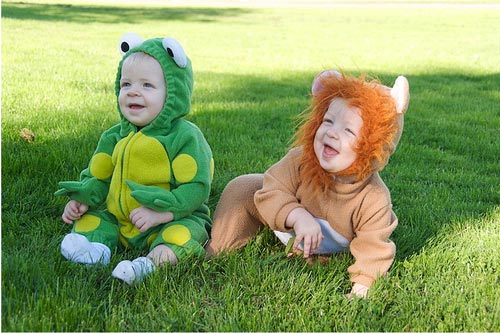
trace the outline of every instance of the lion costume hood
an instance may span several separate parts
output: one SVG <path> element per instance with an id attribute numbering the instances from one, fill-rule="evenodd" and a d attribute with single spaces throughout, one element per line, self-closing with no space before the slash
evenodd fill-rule
<path id="1" fill-rule="evenodd" d="M 323 190 L 327 190 L 333 184 L 335 177 L 346 176 L 353 178 L 357 181 L 364 179 L 373 173 L 383 169 L 397 146 L 403 130 L 403 118 L 408 106 L 409 98 L 409 85 L 406 77 L 398 76 L 392 89 L 383 85 L 377 80 L 367 81 L 365 74 L 358 78 L 350 77 L 333 70 L 323 72 L 314 79 L 312 87 L 312 102 L 302 117 L 303 121 L 295 136 L 295 146 L 303 146 L 303 153 L 301 159 L 301 179 L 305 182 L 312 182 Z M 354 149 L 357 154 L 355 162 L 348 168 L 340 172 L 332 174 L 322 169 L 314 152 L 314 137 L 331 103 L 334 98 L 341 98 L 345 100 L 348 106 L 358 108 L 363 122 L 358 143 Z"/>

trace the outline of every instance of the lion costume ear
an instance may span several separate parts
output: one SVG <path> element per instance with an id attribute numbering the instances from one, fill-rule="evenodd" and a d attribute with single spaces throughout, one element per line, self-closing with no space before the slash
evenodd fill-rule
<path id="1" fill-rule="evenodd" d="M 333 70 L 326 70 L 317 75 L 313 81 L 312 88 L 312 94 L 313 96 L 317 94 L 323 87 L 322 82 L 321 84 L 321 79 L 329 76 L 334 75 L 340 78 L 342 77 L 342 74 L 337 71 Z"/>
<path id="2" fill-rule="evenodd" d="M 396 110 L 398 114 L 402 114 L 406 113 L 408 107 L 409 101 L 409 84 L 407 79 L 403 76 L 399 76 L 396 80 L 393 86 L 390 90 L 391 95 L 395 101 L 396 105 Z"/>
<path id="3" fill-rule="evenodd" d="M 394 137 L 393 142 L 393 151 L 395 150 L 400 140 L 403 131 L 404 125 L 404 115 L 407 110 L 409 102 L 409 84 L 407 79 L 403 76 L 398 76 L 392 88 L 390 88 L 390 92 L 391 96 L 394 100 L 396 107 L 398 125 L 398 129 Z"/>

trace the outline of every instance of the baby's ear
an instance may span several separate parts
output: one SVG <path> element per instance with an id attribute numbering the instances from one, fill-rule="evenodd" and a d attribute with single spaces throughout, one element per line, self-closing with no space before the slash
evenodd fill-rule
<path id="1" fill-rule="evenodd" d="M 330 69 L 331 70 L 326 70 L 317 75 L 313 81 L 312 88 L 312 94 L 313 96 L 317 94 L 323 87 L 323 86 L 321 82 L 322 79 L 331 75 L 334 75 L 340 78 L 343 76 L 337 71 Z"/>
<path id="2" fill-rule="evenodd" d="M 394 100 L 396 105 L 396 110 L 398 114 L 404 114 L 407 110 L 409 102 L 409 84 L 407 79 L 403 76 L 399 76 L 396 80 L 393 87 L 391 88 L 390 93 Z"/>

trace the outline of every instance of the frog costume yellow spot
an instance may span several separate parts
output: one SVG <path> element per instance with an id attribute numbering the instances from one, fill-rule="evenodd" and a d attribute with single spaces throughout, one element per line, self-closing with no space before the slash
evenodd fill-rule
<path id="1" fill-rule="evenodd" d="M 204 254 L 204 245 L 208 241 L 212 222 L 207 204 L 214 172 L 214 163 L 210 147 L 199 128 L 183 118 L 190 110 L 193 82 L 192 66 L 181 45 L 174 38 L 156 38 L 142 41 L 138 35 L 126 34 L 119 44 L 123 57 L 119 64 L 115 84 L 115 92 L 118 100 L 120 89 L 121 70 L 124 60 L 135 52 L 143 52 L 157 60 L 162 68 L 167 88 L 167 96 L 162 110 L 152 122 L 140 128 L 128 121 L 122 114 L 118 105 L 121 121 L 103 133 L 87 168 L 81 172 L 79 182 L 60 182 L 56 195 L 67 195 L 72 199 L 88 205 L 90 209 L 73 225 L 72 236 L 62 242 L 78 242 L 83 235 L 90 244 L 105 245 L 112 253 L 120 244 L 126 247 L 150 250 L 161 244 L 168 246 L 180 260 L 187 256 Z M 141 205 L 160 212 L 171 212 L 174 217 L 173 221 L 141 232 L 129 219 L 130 213 Z M 105 263 L 109 262 L 109 250 L 105 259 L 97 258 Z"/>

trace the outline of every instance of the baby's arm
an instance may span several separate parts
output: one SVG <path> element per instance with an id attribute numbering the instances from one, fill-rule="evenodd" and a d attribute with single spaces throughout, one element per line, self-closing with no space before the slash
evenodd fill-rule
<path id="1" fill-rule="evenodd" d="M 321 227 L 314 217 L 305 209 L 300 207 L 292 210 L 286 218 L 286 227 L 293 228 L 295 232 L 296 238 L 292 248 L 296 249 L 303 240 L 304 242 L 304 257 L 306 258 L 315 250 L 319 247 L 324 237 L 321 231 Z"/>
<path id="2" fill-rule="evenodd" d="M 392 210 L 392 205 L 389 204 L 377 209 L 377 205 L 369 202 L 370 200 L 366 199 L 369 207 L 373 209 L 372 211 L 365 210 L 365 217 L 364 222 L 354 226 L 356 236 L 352 241 L 350 245 L 350 250 L 356 261 L 348 268 L 353 284 L 351 295 L 365 297 L 368 289 L 376 279 L 386 275 L 394 259 L 396 249 L 395 245 L 389 238 L 392 233 L 398 224 L 398 220 Z"/>
<path id="3" fill-rule="evenodd" d="M 210 194 L 211 184 L 214 168 L 214 164 L 210 147 L 200 130 L 190 122 L 179 122 L 176 127 L 175 142 L 161 142 L 170 149 L 167 154 L 172 160 L 172 177 L 169 190 L 162 186 L 141 184 L 130 180 L 125 180 L 131 191 L 131 196 L 142 205 L 158 212 L 171 212 L 176 220 L 192 215 L 196 210 L 204 209 Z"/>
<path id="4" fill-rule="evenodd" d="M 129 217 L 131 222 L 138 228 L 140 232 L 144 232 L 153 227 L 170 222 L 175 218 L 172 212 L 160 212 L 156 211 L 144 206 L 142 206 L 135 209 L 131 212 Z"/>
<path id="5" fill-rule="evenodd" d="M 70 200 L 66 205 L 63 212 L 62 217 L 63 221 L 68 224 L 73 224 L 73 221 L 80 219 L 82 215 L 88 211 L 89 207 L 89 206 L 83 203 L 81 203 L 75 200 Z"/>

